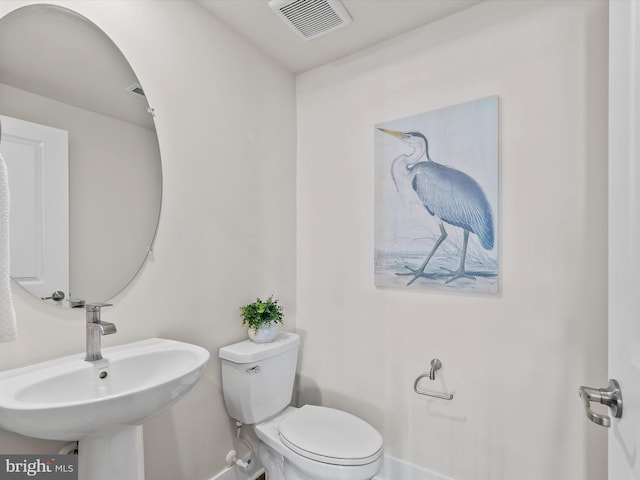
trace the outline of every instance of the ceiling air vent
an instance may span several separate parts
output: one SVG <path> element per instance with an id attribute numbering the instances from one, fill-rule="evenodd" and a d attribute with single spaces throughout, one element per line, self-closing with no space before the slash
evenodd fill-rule
<path id="1" fill-rule="evenodd" d="M 306 40 L 315 38 L 347 25 L 353 20 L 340 0 L 270 0 L 269 5 L 280 18 L 292 29 Z"/>
<path id="2" fill-rule="evenodd" d="M 126 90 L 130 93 L 144 97 L 145 97 L 144 91 L 140 85 L 136 83 L 134 83 L 127 87 Z"/>

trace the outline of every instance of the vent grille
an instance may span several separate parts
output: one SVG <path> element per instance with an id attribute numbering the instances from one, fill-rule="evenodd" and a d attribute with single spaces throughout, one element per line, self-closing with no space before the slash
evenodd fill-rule
<path id="1" fill-rule="evenodd" d="M 136 83 L 134 83 L 127 87 L 126 90 L 130 93 L 144 97 L 145 97 L 144 91 L 140 85 Z"/>
<path id="2" fill-rule="evenodd" d="M 351 17 L 342 3 L 338 0 L 270 0 L 269 5 L 274 11 L 285 23 L 302 37 L 307 40 L 320 36 L 347 25 L 352 21 Z"/>

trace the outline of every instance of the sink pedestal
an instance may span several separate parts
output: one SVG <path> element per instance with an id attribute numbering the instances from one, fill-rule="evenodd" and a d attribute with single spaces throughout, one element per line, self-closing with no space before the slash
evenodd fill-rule
<path id="1" fill-rule="evenodd" d="M 115 426 L 106 430 L 96 432 L 79 441 L 79 452 L 78 463 L 79 473 L 78 480 L 113 480 L 117 479 L 136 480 L 144 480 L 143 426 L 127 426 Z"/>

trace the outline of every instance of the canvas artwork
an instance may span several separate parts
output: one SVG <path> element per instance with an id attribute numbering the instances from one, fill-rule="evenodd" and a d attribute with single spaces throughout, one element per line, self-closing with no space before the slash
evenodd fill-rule
<path id="1" fill-rule="evenodd" d="M 498 97 L 494 96 L 379 124 L 375 128 L 375 285 L 382 287 L 424 288 L 464 292 L 493 293 L 498 292 L 498 181 Z"/>

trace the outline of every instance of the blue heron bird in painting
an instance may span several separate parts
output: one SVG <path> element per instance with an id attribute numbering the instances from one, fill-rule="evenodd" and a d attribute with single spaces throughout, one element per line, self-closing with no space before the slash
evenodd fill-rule
<path id="1" fill-rule="evenodd" d="M 397 189 L 412 188 L 421 203 L 431 215 L 439 219 L 440 236 L 422 264 L 416 269 L 404 266 L 410 271 L 396 274 L 414 276 L 406 285 L 410 285 L 419 277 L 434 278 L 423 272 L 436 251 L 447 237 L 444 223 L 463 229 L 464 237 L 459 266 L 456 271 L 448 270 L 451 274 L 445 284 L 460 278 L 475 278 L 465 272 L 465 264 L 469 232 L 476 234 L 483 248 L 492 251 L 494 244 L 494 232 L 492 211 L 486 196 L 479 184 L 467 174 L 454 168 L 437 163 L 429 157 L 428 140 L 422 133 L 416 131 L 406 132 L 377 128 L 383 132 L 393 136 L 413 148 L 411 154 L 398 156 L 392 163 L 391 174 Z"/>

